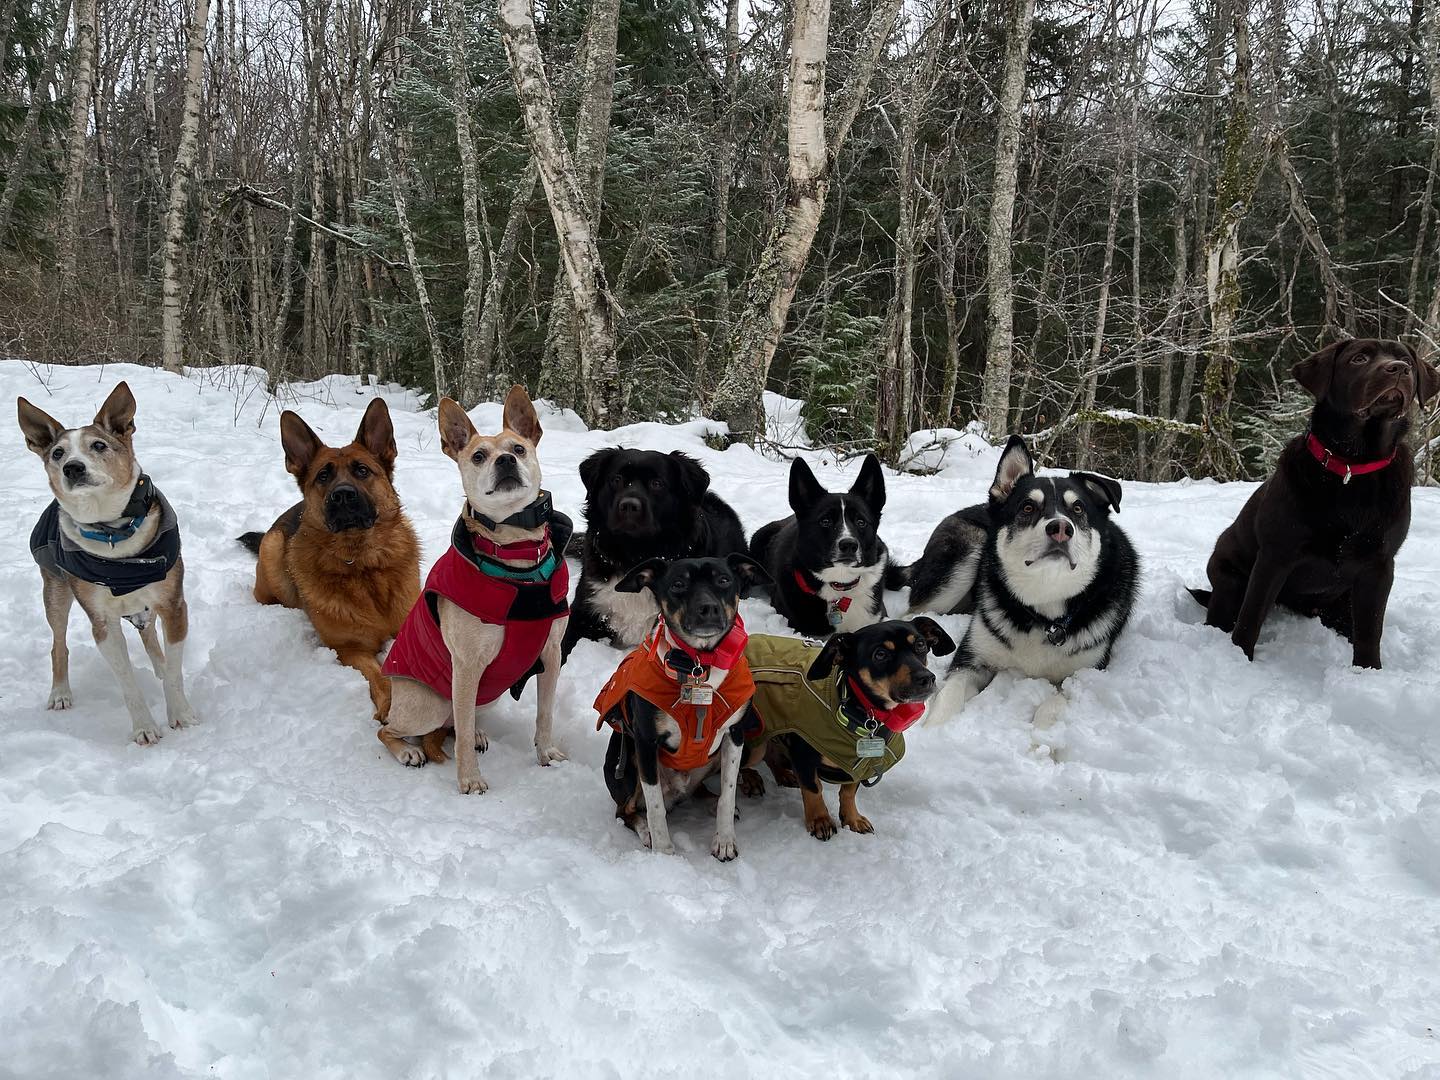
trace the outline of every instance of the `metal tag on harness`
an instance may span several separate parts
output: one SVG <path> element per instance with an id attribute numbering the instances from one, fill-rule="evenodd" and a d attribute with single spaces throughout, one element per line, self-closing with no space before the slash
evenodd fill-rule
<path id="1" fill-rule="evenodd" d="M 863 759 L 884 757 L 886 744 L 884 739 L 872 736 L 857 738 L 856 743 L 856 756 Z"/>
<path id="2" fill-rule="evenodd" d="M 712 704 L 714 699 L 714 689 L 710 685 L 703 684 L 692 684 L 682 687 L 680 700 L 684 703 L 699 706 L 708 706 Z"/>

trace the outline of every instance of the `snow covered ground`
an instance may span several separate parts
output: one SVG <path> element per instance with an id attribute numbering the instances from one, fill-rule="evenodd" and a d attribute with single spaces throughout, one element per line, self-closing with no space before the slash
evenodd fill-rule
<path id="1" fill-rule="evenodd" d="M 1001 676 L 957 723 L 916 730 L 905 764 L 861 800 L 878 833 L 817 842 L 805 834 L 795 791 L 741 803 L 740 859 L 724 866 L 709 857 L 710 811 L 690 805 L 672 816 L 679 855 L 651 855 L 612 818 L 590 703 L 620 654 L 593 642 L 579 647 L 561 682 L 557 733 L 570 761 L 541 770 L 530 753 L 534 689 L 488 716 L 487 795 L 458 796 L 452 767 L 405 770 L 376 741 L 364 681 L 321 647 L 301 614 L 252 602 L 252 559 L 231 538 L 267 524 L 296 497 L 278 442 L 278 407 L 295 407 L 332 443 L 351 438 L 370 393 L 344 377 L 287 389 L 277 407 L 248 368 L 174 376 L 135 367 L 34 369 L 0 364 L 0 397 L 24 395 L 68 423 L 84 422 L 121 376 L 136 391 L 139 458 L 181 515 L 192 618 L 186 676 L 203 724 L 145 749 L 132 744 L 120 694 L 77 615 L 71 622 L 73 711 L 46 713 L 48 639 L 26 536 L 48 498 L 42 470 L 13 426 L 1 445 L 0 517 L 13 522 L 0 565 L 0 735 L 0 1076 L 17 1078 L 722 1077 L 771 1076 L 1437 1078 L 1440 1064 L 1440 491 L 1416 492 L 1415 523 L 1399 562 L 1379 673 L 1350 669 L 1348 646 L 1314 622 L 1273 616 L 1250 665 L 1183 595 L 1250 485 L 1127 485 L 1121 518 L 1145 560 L 1144 595 L 1109 672 L 1078 676 L 1050 754 L 1033 746 L 1028 720 L 1045 687 Z M 613 444 L 693 452 L 752 529 L 785 511 L 786 465 L 744 449 L 708 450 L 703 422 L 596 432 L 552 412 L 540 452 L 560 508 L 579 516 L 578 461 L 595 447 Z M 415 395 L 389 389 L 400 451 L 396 484 L 433 560 L 460 505 L 458 479 Z M 913 559 L 941 515 L 984 497 L 996 452 L 952 444 L 937 476 L 892 476 L 883 533 L 897 556 Z M 859 468 L 810 453 L 822 481 L 846 485 Z M 764 603 L 746 602 L 751 631 L 782 631 Z M 481 431 L 497 428 L 498 405 L 474 410 Z M 159 715 L 160 687 L 145 671 L 140 679 Z"/>

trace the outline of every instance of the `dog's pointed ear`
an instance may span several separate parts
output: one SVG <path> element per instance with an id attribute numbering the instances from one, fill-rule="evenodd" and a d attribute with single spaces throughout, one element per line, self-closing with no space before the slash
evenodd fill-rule
<path id="1" fill-rule="evenodd" d="M 933 653 L 938 656 L 949 655 L 955 651 L 956 646 L 953 640 L 945 630 L 934 620 L 925 616 L 921 616 L 912 620 L 912 625 L 925 639 Z"/>
<path id="2" fill-rule="evenodd" d="M 1318 401 L 1325 397 L 1329 390 L 1338 357 L 1350 341 L 1337 341 L 1320 349 L 1295 365 L 1292 369 L 1292 377 Z"/>
<path id="3" fill-rule="evenodd" d="M 1033 462 L 1023 439 L 1019 436 L 1012 435 L 1008 440 L 1001 456 L 994 481 L 989 491 L 991 502 L 1004 502 L 1009 496 L 1020 479 L 1033 473 Z"/>
<path id="4" fill-rule="evenodd" d="M 381 464 L 388 478 L 393 478 L 393 468 L 398 453 L 390 413 L 384 400 L 377 397 L 371 401 L 363 417 L 354 441 L 365 447 Z"/>
<path id="5" fill-rule="evenodd" d="M 666 559 L 652 558 L 632 567 L 614 586 L 615 592 L 628 593 L 638 593 L 651 586 L 667 567 Z"/>
<path id="6" fill-rule="evenodd" d="M 280 417 L 281 440 L 285 455 L 286 468 L 303 487 L 304 479 L 315 458 L 325 445 L 302 418 L 295 412 L 287 410 Z"/>
<path id="7" fill-rule="evenodd" d="M 65 429 L 62 424 L 21 396 L 17 401 L 18 422 L 26 441 L 27 448 L 39 455 L 43 455 L 53 446 Z"/>
<path id="8" fill-rule="evenodd" d="M 517 383 L 511 387 L 505 399 L 503 415 L 503 426 L 537 445 L 543 433 L 536 409 L 525 387 Z"/>
<path id="9" fill-rule="evenodd" d="M 583 485 L 589 494 L 593 495 L 609 471 L 610 464 L 621 451 L 617 448 L 608 448 L 594 451 L 580 463 L 578 471 Z"/>
<path id="10" fill-rule="evenodd" d="M 827 678 L 834 670 L 841 654 L 851 641 L 853 636 L 849 633 L 837 632 L 830 636 L 812 663 L 807 673 L 807 680 L 818 681 Z"/>
<path id="11" fill-rule="evenodd" d="M 122 381 L 111 392 L 95 415 L 93 424 L 107 431 L 118 439 L 128 442 L 135 431 L 134 418 L 136 403 L 133 395 L 127 383 Z"/>
<path id="12" fill-rule="evenodd" d="M 443 397 L 437 409 L 437 422 L 441 440 L 442 451 L 449 457 L 456 460 L 477 433 L 475 426 L 463 408 L 455 401 L 448 397 Z"/>
<path id="13" fill-rule="evenodd" d="M 1422 406 L 1440 392 L 1440 372 L 1428 361 L 1419 357 L 1413 348 L 1406 344 L 1404 346 L 1409 354 L 1415 373 L 1416 399 Z"/>
<path id="14" fill-rule="evenodd" d="M 803 458 L 797 457 L 792 462 L 789 476 L 788 491 L 789 505 L 796 514 L 802 514 L 827 494 L 826 489 L 819 483 L 811 469 Z"/>
<path id="15" fill-rule="evenodd" d="M 860 498 L 877 518 L 881 515 L 886 501 L 886 493 L 884 476 L 880 461 L 874 453 L 867 453 L 858 477 L 850 490 L 851 495 Z"/>
<path id="16" fill-rule="evenodd" d="M 669 456 L 676 466 L 676 473 L 682 490 L 688 500 L 698 503 L 710 488 L 711 478 L 702 464 L 680 451 L 672 451 Z"/>
<path id="17" fill-rule="evenodd" d="M 726 562 L 734 573 L 741 578 L 746 587 L 759 586 L 768 586 L 773 584 L 772 578 L 762 565 L 749 556 L 741 553 L 732 553 L 726 557 Z"/>
<path id="18" fill-rule="evenodd" d="M 1090 493 L 1108 507 L 1118 513 L 1120 509 L 1122 490 L 1120 482 L 1113 478 L 1090 472 L 1073 472 L 1068 475 L 1073 480 L 1082 483 Z"/>

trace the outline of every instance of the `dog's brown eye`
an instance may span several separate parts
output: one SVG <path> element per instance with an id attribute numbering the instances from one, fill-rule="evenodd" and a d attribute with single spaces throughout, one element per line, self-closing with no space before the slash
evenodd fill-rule
<path id="1" fill-rule="evenodd" d="M 827 516 L 826 517 L 822 517 L 820 523 L 822 527 L 828 528 L 833 525 L 833 519 Z"/>
<path id="2" fill-rule="evenodd" d="M 716 578 L 714 584 L 715 582 L 716 587 L 724 589 L 729 587 L 731 583 L 730 578 L 722 576 Z"/>
<path id="3" fill-rule="evenodd" d="M 64 449 L 60 447 L 56 447 L 51 454 L 52 459 L 58 461 L 64 457 Z"/>
<path id="4" fill-rule="evenodd" d="M 876 649 L 872 656 L 872 662 L 877 665 L 882 665 L 886 663 L 890 655 L 890 650 L 882 647 Z"/>
<path id="5" fill-rule="evenodd" d="M 1081 504 L 1077 503 L 1071 507 L 1071 513 L 1077 517 L 1085 517 L 1085 507 Z"/>
<path id="6" fill-rule="evenodd" d="M 1350 364 L 1363 364 L 1368 361 L 1368 357 L 1363 354 L 1358 354 L 1350 357 Z"/>
<path id="7" fill-rule="evenodd" d="M 477 450 L 472 456 L 472 461 L 477 464 L 482 464 L 486 458 L 486 451 L 482 450 Z"/>
<path id="8" fill-rule="evenodd" d="M 1033 503 L 1026 502 L 1020 512 L 1022 517 L 1032 515 L 1035 511 L 1035 507 Z"/>
<path id="9" fill-rule="evenodd" d="M 618 474 L 613 476 L 612 475 L 610 482 L 613 487 L 619 487 L 623 486 L 625 482 L 623 477 Z"/>
<path id="10" fill-rule="evenodd" d="M 650 482 L 650 486 L 652 490 L 659 491 L 665 487 L 665 484 L 663 480 L 659 478 L 653 478 Z"/>
<path id="11" fill-rule="evenodd" d="M 370 476 L 371 472 L 368 467 L 361 463 L 358 463 L 353 466 L 352 471 L 355 476 L 360 479 L 364 479 Z"/>
<path id="12" fill-rule="evenodd" d="M 523 457 L 525 453 L 525 449 L 523 445 L 517 443 L 512 446 L 513 453 L 518 457 Z"/>
<path id="13" fill-rule="evenodd" d="M 860 528 L 868 527 L 869 523 L 868 520 L 862 517 L 855 517 L 855 524 Z"/>
<path id="14" fill-rule="evenodd" d="M 91 443 L 91 448 L 94 452 L 101 453 L 105 452 L 108 448 L 106 444 L 98 440 Z"/>
<path id="15" fill-rule="evenodd" d="M 316 476 L 316 482 L 320 484 L 328 484 L 334 475 L 334 471 L 332 465 L 325 465 Z"/>

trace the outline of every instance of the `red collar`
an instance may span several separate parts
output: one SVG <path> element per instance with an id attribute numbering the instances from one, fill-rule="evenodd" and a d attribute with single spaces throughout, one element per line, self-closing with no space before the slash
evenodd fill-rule
<path id="1" fill-rule="evenodd" d="M 900 703 L 889 709 L 883 709 L 874 704 L 857 680 L 847 675 L 847 684 L 857 703 L 874 719 L 878 721 L 891 731 L 902 732 L 915 723 L 925 711 L 925 702 Z"/>
<path id="2" fill-rule="evenodd" d="M 516 561 L 526 561 L 538 564 L 548 555 L 551 549 L 550 530 L 548 524 L 539 540 L 530 540 L 518 541 L 506 544 L 499 544 L 479 534 L 471 533 L 471 539 L 476 551 L 493 558 Z"/>
<path id="3" fill-rule="evenodd" d="M 819 587 L 810 584 L 805 571 L 797 568 L 794 571 L 794 579 L 798 587 L 804 592 L 810 595 L 819 596 Z M 833 583 L 821 582 L 821 587 L 827 584 L 833 589 L 840 592 L 844 592 L 857 586 L 861 580 L 858 576 L 854 581 L 846 583 Z M 853 597 L 843 596 L 829 602 L 838 610 L 843 612 L 848 610 L 851 605 Z"/>
<path id="4" fill-rule="evenodd" d="M 711 650 L 695 650 L 669 633 L 662 616 L 657 622 L 655 629 L 650 636 L 649 649 L 652 659 L 674 679 L 680 676 L 666 662 L 666 656 L 661 654 L 662 642 L 667 651 L 677 650 L 689 657 L 696 669 L 716 668 L 727 671 L 732 670 L 743 654 L 749 635 L 738 612 L 734 624 L 723 638 Z"/>
<path id="5" fill-rule="evenodd" d="M 1306 446 L 1313 458 L 1330 473 L 1342 477 L 1344 483 L 1348 483 L 1353 476 L 1363 475 L 1379 471 L 1392 464 L 1398 452 L 1398 447 L 1387 457 L 1381 460 L 1365 462 L 1354 461 L 1335 454 L 1331 451 L 1312 433 L 1307 433 Z"/>

